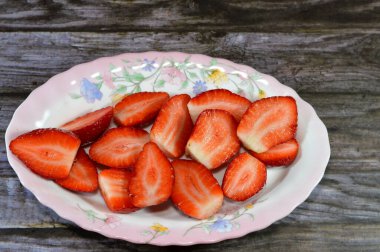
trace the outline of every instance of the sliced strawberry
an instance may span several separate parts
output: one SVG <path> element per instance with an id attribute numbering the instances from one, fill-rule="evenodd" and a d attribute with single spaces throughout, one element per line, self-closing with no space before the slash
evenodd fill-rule
<path id="1" fill-rule="evenodd" d="M 255 152 L 260 153 L 268 151 L 271 148 L 277 145 L 292 139 L 295 135 L 297 127 L 297 107 L 295 99 L 286 95 L 281 97 L 271 97 L 262 99 L 255 102 L 251 105 L 244 115 L 238 127 L 237 132 L 239 138 L 245 147 Z"/>
<path id="2" fill-rule="evenodd" d="M 111 122 L 113 115 L 113 109 L 111 106 L 104 108 L 88 113 L 73 120 L 61 126 L 60 128 L 71 131 L 78 136 L 81 140 L 81 145 L 85 145 L 94 141 L 108 128 Z"/>
<path id="3" fill-rule="evenodd" d="M 237 122 L 239 122 L 251 103 L 249 100 L 228 90 L 224 89 L 215 89 L 200 94 L 190 100 L 188 106 L 192 120 L 194 123 L 200 114 L 200 113 L 207 109 L 219 109 L 224 110 L 229 112 L 233 115 Z"/>
<path id="4" fill-rule="evenodd" d="M 194 161 L 188 160 L 175 160 L 171 163 L 174 169 L 175 177 L 173 190 L 171 198 L 176 207 L 188 216 L 198 219 L 205 219 L 213 215 L 221 208 L 223 201 L 223 193 L 218 182 L 213 176 L 212 172 L 202 165 Z"/>
<path id="5" fill-rule="evenodd" d="M 163 104 L 169 99 L 169 95 L 164 92 L 141 92 L 126 96 L 123 100 L 116 104 L 114 108 L 114 118 L 115 122 L 119 125 L 125 126 L 129 126 L 144 125 L 152 121 L 157 115 Z"/>
<path id="6" fill-rule="evenodd" d="M 69 174 L 67 178 L 59 179 L 55 180 L 56 183 L 65 188 L 73 191 L 82 192 L 92 192 L 98 190 L 98 175 L 96 167 L 92 160 L 88 156 L 84 150 L 81 147 L 78 151 L 75 159 Z"/>
<path id="7" fill-rule="evenodd" d="M 214 169 L 225 163 L 237 153 L 240 147 L 240 143 L 236 134 L 237 123 L 230 113 L 223 110 L 204 110 L 198 118 L 186 147 L 186 151 L 192 158 L 201 163 L 209 169 Z"/>
<path id="8" fill-rule="evenodd" d="M 127 168 L 133 166 L 137 159 L 139 154 L 142 150 L 145 143 L 149 142 L 149 135 L 145 130 L 126 127 L 121 127 L 119 128 L 113 128 L 105 132 L 105 134 L 94 143 L 90 146 L 89 154 L 91 158 L 98 163 L 109 167 L 116 168 Z"/>
<path id="9" fill-rule="evenodd" d="M 106 169 L 101 171 L 99 175 L 99 185 L 102 196 L 107 206 L 111 211 L 116 212 L 121 212 L 126 213 L 135 211 L 138 209 L 132 204 L 132 200 L 130 196 L 129 189 L 130 180 L 133 174 L 125 170 L 115 169 Z"/>
<path id="10" fill-rule="evenodd" d="M 264 186 L 266 182 L 267 175 L 266 166 L 260 161 L 247 153 L 243 153 L 232 160 L 225 172 L 222 185 L 223 192 L 225 196 L 233 200 L 238 201 L 243 201 L 251 197 L 260 191 Z"/>
<path id="11" fill-rule="evenodd" d="M 297 155 L 299 147 L 299 145 L 296 139 L 292 139 L 292 140 L 286 142 L 275 146 L 271 148 L 267 151 L 262 153 L 256 153 L 252 151 L 251 152 L 252 155 L 263 162 L 264 163 L 271 166 L 287 166 L 291 164 L 295 159 Z"/>
<path id="12" fill-rule="evenodd" d="M 172 166 L 167 158 L 155 143 L 149 141 L 144 147 L 137 160 L 134 170 L 135 174 L 130 183 L 129 189 L 132 197 L 132 204 L 140 208 L 159 204 L 167 201 L 171 194 L 173 185 L 174 177 Z"/>
<path id="13" fill-rule="evenodd" d="M 190 96 L 183 94 L 181 95 L 177 95 L 168 100 L 163 106 L 158 115 L 154 123 L 150 133 L 151 140 L 157 144 L 160 148 L 168 157 L 173 158 L 178 158 L 184 154 L 187 141 L 189 139 L 193 125 L 187 106 L 187 104 L 190 100 Z"/>
<path id="14" fill-rule="evenodd" d="M 10 149 L 27 167 L 40 176 L 50 179 L 55 179 L 64 178 L 68 176 L 78 149 L 80 146 L 80 140 L 74 134 L 58 129 L 49 129 L 37 129 L 19 136 L 10 142 Z"/>

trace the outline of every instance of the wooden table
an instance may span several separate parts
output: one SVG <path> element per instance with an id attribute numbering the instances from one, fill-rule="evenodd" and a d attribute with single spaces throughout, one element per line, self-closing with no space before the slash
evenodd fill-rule
<path id="1" fill-rule="evenodd" d="M 0 251 L 20 251 L 24 250 L 79 251 L 161 251 L 166 249 L 147 245 L 138 245 L 123 241 L 106 238 L 99 234 L 83 230 L 72 223 L 61 218 L 48 208 L 39 203 L 33 195 L 23 187 L 7 161 L 3 135 L 14 111 L 33 89 L 46 82 L 48 78 L 75 65 L 101 57 L 127 52 L 158 51 L 179 51 L 220 57 L 251 66 L 262 72 L 275 76 L 283 83 L 295 89 L 303 99 L 312 104 L 328 128 L 332 152 L 330 161 L 323 179 L 307 200 L 288 216 L 266 229 L 240 238 L 209 245 L 199 245 L 183 248 L 188 251 L 280 251 L 284 250 L 309 251 L 331 250 L 336 251 L 360 250 L 380 251 L 380 46 L 380 1 L 344 1 L 338 0 L 312 1 L 257 1 L 253 2 L 208 0 L 204 1 L 99 1 L 96 5 L 90 1 L 56 1 L 48 0 L 12 1 L 0 1 L 0 128 L 2 136 L 0 140 Z"/>

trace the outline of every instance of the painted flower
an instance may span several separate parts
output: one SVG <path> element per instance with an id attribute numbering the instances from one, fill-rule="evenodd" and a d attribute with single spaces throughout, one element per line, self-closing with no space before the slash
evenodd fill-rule
<path id="1" fill-rule="evenodd" d="M 168 232 L 166 231 L 170 230 L 166 227 L 158 223 L 153 224 L 155 225 L 150 226 L 150 229 L 158 233 Z"/>
<path id="2" fill-rule="evenodd" d="M 114 89 L 115 87 L 115 85 L 113 83 L 112 77 L 110 73 L 109 72 L 105 72 L 103 76 L 103 80 L 106 85 L 111 89 Z"/>
<path id="3" fill-rule="evenodd" d="M 114 228 L 120 225 L 121 223 L 121 218 L 117 217 L 119 216 L 112 215 L 108 215 L 104 220 L 104 221 L 110 228 Z"/>
<path id="4" fill-rule="evenodd" d="M 226 73 L 221 71 L 222 70 L 216 69 L 214 70 L 212 70 L 212 71 L 206 79 L 206 81 L 213 84 L 218 87 L 224 83 L 228 81 L 228 77 Z"/>
<path id="5" fill-rule="evenodd" d="M 188 80 L 187 79 L 186 75 L 177 68 L 175 67 L 169 67 L 165 68 L 161 71 L 162 77 L 163 80 L 168 83 L 174 85 L 181 85 L 184 81 Z"/>
<path id="6" fill-rule="evenodd" d="M 246 205 L 245 208 L 245 209 L 249 210 L 247 209 L 252 209 L 253 208 L 253 204 L 251 203 L 250 203 Z"/>
<path id="7" fill-rule="evenodd" d="M 266 94 L 264 90 L 260 89 L 259 90 L 259 94 L 258 95 L 260 99 L 267 97 L 266 96 Z"/>
<path id="8" fill-rule="evenodd" d="M 115 93 L 111 95 L 111 99 L 113 104 L 115 104 L 122 100 L 124 98 L 125 94 Z"/>
<path id="9" fill-rule="evenodd" d="M 201 93 L 206 91 L 207 89 L 206 82 L 199 80 L 195 82 L 193 88 L 193 92 L 196 96 L 197 95 Z"/>
<path id="10" fill-rule="evenodd" d="M 221 232 L 219 233 L 230 232 L 232 229 L 232 223 L 228 220 L 220 218 L 219 218 L 211 225 L 211 229 L 214 231 Z"/>
<path id="11" fill-rule="evenodd" d="M 156 68 L 155 65 L 154 67 L 155 61 L 153 60 L 151 61 L 147 59 L 145 59 L 143 60 L 144 64 L 144 67 L 142 68 L 145 72 L 146 71 L 150 72 Z"/>
<path id="12" fill-rule="evenodd" d="M 80 94 L 85 98 L 88 103 L 94 103 L 96 99 L 97 100 L 101 100 L 103 95 L 102 93 L 95 84 L 89 81 L 88 79 L 84 78 L 83 77 L 81 84 L 80 90 Z"/>

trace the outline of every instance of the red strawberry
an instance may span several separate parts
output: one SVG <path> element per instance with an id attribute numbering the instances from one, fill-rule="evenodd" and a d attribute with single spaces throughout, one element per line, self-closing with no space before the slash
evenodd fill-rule
<path id="1" fill-rule="evenodd" d="M 145 143 L 149 142 L 149 135 L 145 130 L 126 127 L 122 127 L 120 128 L 113 128 L 105 132 L 105 134 L 94 143 L 91 146 L 89 152 L 90 157 L 95 161 L 100 164 L 114 168 L 127 168 L 133 166 L 137 159 L 139 154 L 143 148 Z"/>
<path id="2" fill-rule="evenodd" d="M 167 201 L 171 194 L 174 178 L 172 166 L 169 161 L 155 143 L 149 141 L 144 147 L 137 160 L 134 170 L 135 174 L 130 183 L 129 189 L 132 196 L 132 204 L 140 208 L 159 204 Z"/>
<path id="3" fill-rule="evenodd" d="M 275 146 L 271 148 L 267 151 L 262 153 L 256 153 L 252 151 L 251 154 L 255 157 L 260 160 L 264 163 L 268 165 L 275 166 L 287 166 L 291 164 L 295 159 L 297 155 L 299 147 L 299 145 L 295 138 L 291 140 L 286 142 Z"/>
<path id="4" fill-rule="evenodd" d="M 260 153 L 268 151 L 270 148 L 294 138 L 297 127 L 297 107 L 295 99 L 286 95 L 282 97 L 270 97 L 259 100 L 251 104 L 251 105 L 244 115 L 238 127 L 237 132 L 239 138 L 245 147 L 255 152 Z"/>
<path id="5" fill-rule="evenodd" d="M 55 179 L 64 178 L 68 176 L 78 149 L 80 146 L 80 140 L 72 133 L 57 129 L 37 129 L 19 136 L 11 141 L 9 148 L 27 167 L 40 176 L 50 179 Z"/>
<path id="6" fill-rule="evenodd" d="M 266 182 L 267 175 L 266 166 L 261 162 L 247 153 L 243 153 L 232 160 L 225 172 L 222 185 L 223 192 L 225 196 L 233 200 L 238 201 L 243 201 L 251 197 L 261 190 L 264 186 Z"/>
<path id="7" fill-rule="evenodd" d="M 88 156 L 84 150 L 80 148 L 77 153 L 76 157 L 69 174 L 67 178 L 59 179 L 55 180 L 56 183 L 65 188 L 73 191 L 84 192 L 92 192 L 98 190 L 98 175 L 96 167 L 92 160 Z"/>
<path id="8" fill-rule="evenodd" d="M 201 112 L 207 109 L 219 109 L 224 110 L 229 112 L 233 115 L 237 122 L 239 122 L 251 103 L 248 99 L 224 89 L 215 89 L 200 94 L 190 100 L 188 106 L 192 120 L 194 123 Z"/>
<path id="9" fill-rule="evenodd" d="M 132 200 L 129 193 L 129 186 L 132 173 L 124 170 L 116 169 L 106 169 L 101 171 L 99 175 L 99 185 L 102 196 L 107 206 L 111 211 L 116 212 L 121 212 L 126 213 L 135 211 L 139 209 L 132 205 Z"/>
<path id="10" fill-rule="evenodd" d="M 225 163 L 237 153 L 240 147 L 240 143 L 236 134 L 236 130 L 237 124 L 235 120 L 231 115 L 231 114 L 223 110 L 205 110 L 199 116 L 187 144 L 186 151 L 192 158 L 201 163 L 209 169 L 214 169 Z"/>
<path id="11" fill-rule="evenodd" d="M 164 104 L 157 117 L 154 123 L 150 133 L 151 140 L 157 144 L 160 148 L 168 157 L 173 158 L 178 158 L 184 154 L 187 141 L 190 136 L 193 125 L 188 111 L 187 104 L 190 100 L 190 96 L 184 94 L 180 95 L 177 95 L 173 97 L 168 101 Z"/>
<path id="12" fill-rule="evenodd" d="M 223 201 L 223 193 L 217 181 L 213 176 L 212 172 L 202 165 L 194 161 L 188 160 L 174 160 L 172 163 L 175 175 L 173 191 L 171 197 L 172 200 L 178 209 L 188 216 L 198 219 L 205 219 L 213 215 L 221 208 Z"/>
<path id="13" fill-rule="evenodd" d="M 164 92 L 141 92 L 126 96 L 123 100 L 116 104 L 114 108 L 114 120 L 118 125 L 129 126 L 144 125 L 152 121 L 157 115 L 163 104 L 169 99 L 169 95 Z"/>
<path id="14" fill-rule="evenodd" d="M 112 119 L 113 115 L 113 109 L 111 106 L 104 108 L 88 113 L 73 120 L 61 126 L 60 128 L 71 131 L 78 136 L 81 140 L 81 145 L 85 145 L 94 141 L 108 128 Z"/>

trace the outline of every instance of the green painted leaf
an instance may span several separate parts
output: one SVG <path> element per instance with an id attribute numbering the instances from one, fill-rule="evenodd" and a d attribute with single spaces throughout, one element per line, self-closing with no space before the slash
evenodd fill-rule
<path id="1" fill-rule="evenodd" d="M 141 92 L 141 87 L 138 85 L 136 85 L 134 89 L 133 88 L 132 93 L 137 93 Z"/>
<path id="2" fill-rule="evenodd" d="M 210 62 L 210 66 L 212 66 L 217 65 L 217 59 L 213 58 Z"/>
<path id="3" fill-rule="evenodd" d="M 96 87 L 100 90 L 102 86 L 103 82 L 102 81 L 98 83 L 95 83 Z"/>
<path id="4" fill-rule="evenodd" d="M 80 94 L 70 93 L 69 96 L 73 99 L 78 99 L 82 97 Z"/>
<path id="5" fill-rule="evenodd" d="M 165 85 L 165 81 L 161 79 L 162 80 L 158 80 L 155 84 L 155 87 L 161 88 L 162 87 Z"/>
<path id="6" fill-rule="evenodd" d="M 179 89 L 186 89 L 188 86 L 189 82 L 190 81 L 186 80 L 181 84 L 181 88 Z"/>
<path id="7" fill-rule="evenodd" d="M 146 78 L 142 75 L 144 74 L 138 73 L 134 74 L 130 75 L 130 76 L 132 80 L 133 81 L 140 82 L 144 80 Z"/>
<path id="8" fill-rule="evenodd" d="M 116 66 L 112 64 L 110 64 L 109 67 L 111 71 L 116 68 Z"/>
<path id="9" fill-rule="evenodd" d="M 188 63 L 191 57 L 191 55 L 189 55 L 185 58 L 184 63 Z"/>
<path id="10" fill-rule="evenodd" d="M 123 85 L 119 85 L 116 90 L 117 93 L 122 94 L 127 92 L 127 86 Z"/>
<path id="11" fill-rule="evenodd" d="M 97 80 L 102 81 L 103 80 L 102 76 L 99 75 L 94 78 Z"/>
<path id="12" fill-rule="evenodd" d="M 192 72 L 188 72 L 190 78 L 193 79 L 199 79 L 199 77 L 196 73 Z"/>

